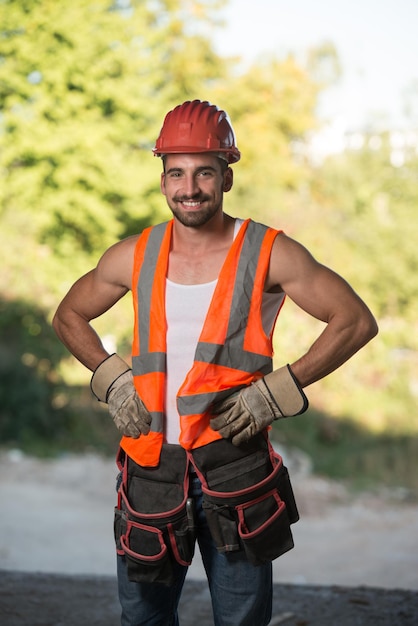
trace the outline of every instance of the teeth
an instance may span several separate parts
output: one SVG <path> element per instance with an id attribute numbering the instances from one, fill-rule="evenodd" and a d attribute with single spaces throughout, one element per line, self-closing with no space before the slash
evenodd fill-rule
<path id="1" fill-rule="evenodd" d="M 184 201 L 186 202 L 183 202 L 184 205 L 190 207 L 195 207 L 200 205 L 200 202 L 192 202 L 188 201 L 190 202 Z"/>

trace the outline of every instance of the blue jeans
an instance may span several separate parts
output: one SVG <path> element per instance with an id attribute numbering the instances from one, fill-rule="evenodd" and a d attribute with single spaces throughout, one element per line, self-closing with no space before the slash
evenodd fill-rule
<path id="1" fill-rule="evenodd" d="M 242 552 L 223 554 L 218 552 L 213 542 L 202 506 L 202 494 L 200 480 L 192 473 L 190 492 L 195 501 L 196 508 L 197 538 L 210 589 L 215 626 L 266 626 L 271 619 L 272 599 L 272 568 L 271 563 L 256 567 L 249 563 Z M 176 565 L 176 575 L 174 584 L 170 587 L 156 583 L 137 583 L 129 581 L 124 557 L 118 555 L 118 579 L 119 597 L 122 609 L 121 626 L 179 626 L 177 610 L 188 567 Z"/>

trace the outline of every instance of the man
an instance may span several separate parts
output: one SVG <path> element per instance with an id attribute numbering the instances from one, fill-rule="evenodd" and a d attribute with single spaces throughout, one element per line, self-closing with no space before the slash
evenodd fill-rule
<path id="1" fill-rule="evenodd" d="M 241 158 L 227 114 L 209 103 L 197 100 L 181 104 L 167 114 L 153 153 L 164 160 L 160 186 L 174 219 L 115 244 L 104 253 L 96 268 L 78 280 L 60 304 L 54 319 L 54 329 L 67 348 L 93 373 L 91 387 L 98 399 L 105 402 L 122 436 L 119 464 L 122 470 L 114 529 L 118 553 L 118 576 L 123 625 L 178 625 L 177 606 L 196 537 L 210 585 L 215 625 L 267 625 L 271 617 L 272 560 L 293 546 L 288 524 L 297 520 L 297 512 L 281 459 L 273 453 L 266 434 L 273 420 L 301 413 L 308 407 L 303 389 L 338 368 L 377 333 L 377 324 L 366 305 L 342 278 L 316 261 L 304 247 L 283 233 L 254 222 L 235 219 L 223 212 L 223 195 L 234 186 L 231 165 Z M 272 333 L 286 293 L 305 312 L 326 323 L 324 331 L 301 358 L 272 372 Z M 90 324 L 131 290 L 133 295 L 135 321 L 131 369 L 117 354 L 109 355 Z"/>

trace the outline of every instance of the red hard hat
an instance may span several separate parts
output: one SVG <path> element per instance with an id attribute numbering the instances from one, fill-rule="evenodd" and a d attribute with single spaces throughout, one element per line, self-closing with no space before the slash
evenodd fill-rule
<path id="1" fill-rule="evenodd" d="M 228 163 L 237 162 L 240 158 L 240 152 L 235 144 L 235 137 L 233 129 L 226 112 L 211 104 L 207 101 L 193 100 L 195 101 L 187 101 L 176 107 L 166 115 L 165 119 L 153 152 L 157 156 L 176 153 L 193 153 L 212 152 L 224 157 Z"/>

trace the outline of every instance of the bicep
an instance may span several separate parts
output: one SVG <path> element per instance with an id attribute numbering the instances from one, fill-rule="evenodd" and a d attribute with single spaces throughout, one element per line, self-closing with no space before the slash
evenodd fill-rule
<path id="1" fill-rule="evenodd" d="M 59 308 L 60 313 L 75 314 L 87 321 L 97 318 L 108 310 L 127 293 L 128 289 L 124 286 L 109 282 L 103 278 L 98 268 L 95 268 L 79 279 L 71 288 L 63 300 Z"/>
<path id="2" fill-rule="evenodd" d="M 358 315 L 364 306 L 362 301 L 347 282 L 340 276 L 332 270 L 316 261 L 309 251 L 300 244 L 284 235 L 279 235 L 276 240 L 272 253 L 269 278 L 271 282 L 281 285 L 282 290 L 302 309 L 314 317 L 327 323 L 334 317 L 340 315 L 345 317 Z"/>
<path id="3" fill-rule="evenodd" d="M 95 268 L 80 278 L 71 288 L 63 300 L 58 310 L 59 315 L 76 315 L 85 320 L 89 321 L 100 316 L 108 310 L 130 290 L 130 284 L 132 269 L 132 242 L 125 240 L 106 251 Z"/>

